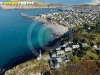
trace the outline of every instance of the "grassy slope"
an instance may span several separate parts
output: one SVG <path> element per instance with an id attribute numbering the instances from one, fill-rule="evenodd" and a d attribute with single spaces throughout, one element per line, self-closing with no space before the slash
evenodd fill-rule
<path id="1" fill-rule="evenodd" d="M 49 64 L 48 66 L 48 61 L 46 60 L 40 59 L 42 60 L 38 61 L 35 59 L 31 60 L 30 60 L 24 63 L 20 64 L 13 68 L 7 71 L 6 71 L 5 75 L 31 75 L 35 74 L 39 75 L 36 73 L 42 73 L 40 72 L 44 73 L 45 71 L 50 69 Z M 46 53 L 45 52 L 43 56 L 42 54 L 42 58 L 43 58 L 48 54 Z"/>

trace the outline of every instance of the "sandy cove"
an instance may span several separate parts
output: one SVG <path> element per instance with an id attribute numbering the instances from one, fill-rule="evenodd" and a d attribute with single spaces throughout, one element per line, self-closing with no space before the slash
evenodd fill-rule
<path id="1" fill-rule="evenodd" d="M 49 22 L 45 19 L 40 18 L 42 19 L 34 19 L 32 20 L 37 20 L 42 22 L 42 23 L 53 31 L 53 35 L 54 34 L 58 36 L 62 36 L 63 34 L 68 32 L 68 27 L 65 27 L 56 23 Z"/>

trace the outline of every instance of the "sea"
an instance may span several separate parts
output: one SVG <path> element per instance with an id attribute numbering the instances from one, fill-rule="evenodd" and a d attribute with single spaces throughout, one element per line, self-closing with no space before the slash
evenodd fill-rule
<path id="1" fill-rule="evenodd" d="M 51 40 L 54 39 L 54 35 L 53 35 L 51 30 L 42 23 L 38 21 L 35 21 L 29 18 L 21 16 L 21 12 L 22 13 L 32 16 L 30 15 L 35 16 L 41 14 L 51 13 L 53 12 L 57 12 L 59 11 L 58 8 L 47 8 L 43 9 L 33 9 L 25 10 L 23 9 L 19 10 L 15 9 L 11 10 L 6 10 L 0 9 L 0 69 L 2 69 L 4 65 L 8 63 L 11 59 L 18 57 L 24 54 L 25 53 L 31 52 L 31 49 L 29 47 L 28 41 L 31 41 L 32 42 L 32 46 L 35 48 L 37 48 L 41 46 Z M 28 39 L 27 36 L 30 36 L 31 38 L 32 39 Z"/>

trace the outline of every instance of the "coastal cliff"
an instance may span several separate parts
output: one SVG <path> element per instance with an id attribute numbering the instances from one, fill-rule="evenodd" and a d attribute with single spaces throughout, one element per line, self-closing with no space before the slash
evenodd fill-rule
<path id="1" fill-rule="evenodd" d="M 13 69 L 8 69 L 10 70 L 6 71 L 4 75 L 44 75 L 42 74 L 46 72 L 45 71 L 50 69 L 49 65 L 48 64 L 48 60 L 44 60 L 45 56 L 47 56 L 47 53 L 45 53 L 42 55 L 42 59 L 39 61 L 38 61 L 35 59 L 30 60 L 18 65 L 17 66 L 12 68 Z"/>

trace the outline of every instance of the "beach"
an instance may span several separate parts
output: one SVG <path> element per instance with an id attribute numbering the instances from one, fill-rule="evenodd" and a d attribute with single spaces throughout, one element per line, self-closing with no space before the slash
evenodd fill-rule
<path id="1" fill-rule="evenodd" d="M 49 27 L 53 32 L 53 33 L 57 34 L 59 37 L 59 35 L 63 35 L 64 33 L 68 32 L 68 28 L 61 25 L 55 24 L 49 24 L 45 26 Z"/>
<path id="2" fill-rule="evenodd" d="M 56 23 L 49 22 L 45 19 L 42 18 L 38 19 L 34 19 L 32 20 L 37 20 L 41 22 L 46 26 L 52 30 L 53 34 L 57 35 L 55 36 L 57 37 L 61 36 L 68 32 L 68 27 L 64 27 L 63 25 L 60 25 Z"/>

